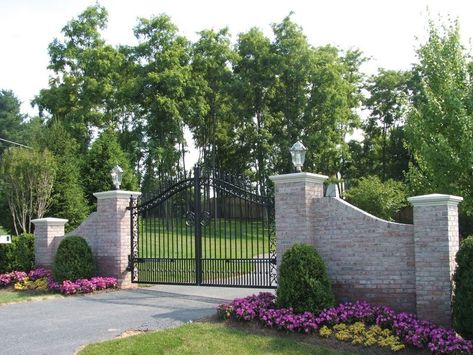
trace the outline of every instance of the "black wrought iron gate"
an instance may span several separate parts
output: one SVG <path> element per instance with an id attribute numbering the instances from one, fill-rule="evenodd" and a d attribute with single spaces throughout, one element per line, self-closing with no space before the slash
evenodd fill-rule
<path id="1" fill-rule="evenodd" d="M 132 198 L 130 202 L 131 222 L 131 253 L 129 257 L 129 268 L 132 273 L 132 282 L 144 283 L 271 288 L 276 287 L 276 265 L 273 197 L 247 181 L 219 172 L 203 173 L 197 166 L 193 172 L 179 179 L 170 180 L 159 189 L 153 198 L 142 198 L 140 202 Z"/>

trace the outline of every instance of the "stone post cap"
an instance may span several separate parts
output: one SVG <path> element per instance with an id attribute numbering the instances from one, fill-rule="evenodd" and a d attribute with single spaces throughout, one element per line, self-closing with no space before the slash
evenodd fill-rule
<path id="1" fill-rule="evenodd" d="M 457 206 L 463 199 L 462 197 L 458 196 L 443 194 L 427 194 L 429 195 L 424 195 L 406 198 L 414 207 L 419 206 L 437 206 L 444 205 L 453 206 Z"/>
<path id="2" fill-rule="evenodd" d="M 105 199 L 128 199 L 132 196 L 137 197 L 141 195 L 141 192 L 128 191 L 120 190 L 110 190 L 112 191 L 98 192 L 93 194 L 98 200 Z"/>
<path id="3" fill-rule="evenodd" d="M 303 182 L 307 183 L 308 182 L 319 184 L 323 184 L 328 178 L 328 176 L 316 174 L 305 172 L 299 173 L 293 173 L 289 174 L 277 175 L 270 176 L 270 178 L 275 184 L 282 183 L 286 183 Z"/>
<path id="4" fill-rule="evenodd" d="M 34 219 L 30 221 L 35 225 L 44 225 L 42 224 L 51 225 L 62 226 L 66 224 L 68 221 L 68 219 L 64 219 L 58 218 L 48 217 L 50 218 L 46 218 Z"/>

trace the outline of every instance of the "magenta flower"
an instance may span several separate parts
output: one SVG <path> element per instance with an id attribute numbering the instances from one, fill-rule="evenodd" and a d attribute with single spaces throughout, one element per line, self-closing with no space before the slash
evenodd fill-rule
<path id="1" fill-rule="evenodd" d="M 258 295 L 254 295 L 244 298 L 235 299 L 232 303 L 220 305 L 217 309 L 219 315 L 225 319 L 231 318 L 245 321 L 256 320 L 266 327 L 291 332 L 312 333 L 324 325 L 331 326 L 341 323 L 349 323 L 362 322 L 368 325 L 376 324 L 385 329 L 391 329 L 401 340 L 405 344 L 415 348 L 426 349 L 436 354 L 468 354 L 473 353 L 473 342 L 457 336 L 454 330 L 437 326 L 431 322 L 417 319 L 415 315 L 403 312 L 397 314 L 389 306 L 372 305 L 364 301 L 360 301 L 353 303 L 346 303 L 324 310 L 317 315 L 307 312 L 300 314 L 295 314 L 291 308 L 276 309 L 273 295 L 269 293 L 261 293 Z"/>

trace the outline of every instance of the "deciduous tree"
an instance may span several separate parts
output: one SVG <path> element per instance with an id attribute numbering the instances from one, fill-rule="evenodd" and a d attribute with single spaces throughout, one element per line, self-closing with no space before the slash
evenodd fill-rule
<path id="1" fill-rule="evenodd" d="M 410 165 L 408 177 L 411 190 L 415 193 L 445 193 L 463 196 L 465 200 L 461 207 L 468 214 L 473 214 L 473 186 L 472 182 L 473 150 L 473 88 L 472 84 L 473 64 L 461 43 L 459 25 L 455 22 L 440 26 L 430 21 L 428 41 L 421 45 L 417 51 L 419 62 L 414 69 L 419 84 L 413 100 L 413 107 L 409 114 L 406 128 L 409 149 L 413 156 L 414 162 Z"/>
<path id="2" fill-rule="evenodd" d="M 3 193 L 7 199 L 16 234 L 31 232 L 31 220 L 35 218 L 42 218 L 46 212 L 50 204 L 52 191 L 56 173 L 56 162 L 52 154 L 47 150 L 42 151 L 22 148 L 8 148 L 3 155 L 0 167 L 0 176 Z"/>

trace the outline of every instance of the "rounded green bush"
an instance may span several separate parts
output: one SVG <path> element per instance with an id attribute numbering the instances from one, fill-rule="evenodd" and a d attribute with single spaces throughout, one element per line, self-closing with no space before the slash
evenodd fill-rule
<path id="1" fill-rule="evenodd" d="M 278 286 L 276 293 L 276 302 L 279 307 L 292 307 L 296 313 L 300 313 L 307 311 L 318 313 L 326 308 L 334 306 L 335 301 L 330 281 L 327 274 L 326 268 L 322 259 L 312 246 L 300 244 L 295 244 L 284 253 L 279 271 Z"/>
<path id="2" fill-rule="evenodd" d="M 95 261 L 91 250 L 86 241 L 81 236 L 68 236 L 61 241 L 58 248 L 54 259 L 53 268 L 53 277 L 57 282 L 61 282 L 65 280 L 74 280 L 82 278 L 90 278 L 95 276 L 96 268 Z"/>
<path id="3" fill-rule="evenodd" d="M 453 325 L 455 330 L 464 337 L 469 339 L 473 339 L 473 236 L 470 236 L 461 242 L 459 250 L 456 256 L 457 267 L 453 276 L 454 284 L 453 311 Z"/>

